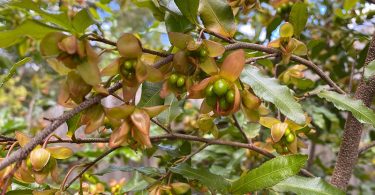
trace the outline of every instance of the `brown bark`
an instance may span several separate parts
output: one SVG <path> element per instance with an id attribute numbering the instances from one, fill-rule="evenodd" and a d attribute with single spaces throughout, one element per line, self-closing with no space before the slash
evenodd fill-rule
<path id="1" fill-rule="evenodd" d="M 358 121 L 350 112 L 346 121 L 344 132 L 342 141 L 338 155 L 336 165 L 331 179 L 331 183 L 341 189 L 345 191 L 347 187 L 352 174 L 353 169 L 357 161 L 358 157 L 358 149 L 360 141 L 363 128 L 363 124 Z M 366 106 L 370 106 L 375 95 L 375 76 L 372 76 L 368 81 L 362 80 L 360 84 L 355 93 L 354 98 L 362 100 Z M 371 61 L 375 60 L 375 33 L 369 47 L 368 53 L 366 59 L 366 65 Z"/>

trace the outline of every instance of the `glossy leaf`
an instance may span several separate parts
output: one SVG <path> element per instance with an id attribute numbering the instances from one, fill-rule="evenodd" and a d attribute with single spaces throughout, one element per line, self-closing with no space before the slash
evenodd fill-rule
<path id="1" fill-rule="evenodd" d="M 199 0 L 188 0 L 190 1 L 182 0 L 174 0 L 175 3 L 184 16 L 192 23 L 195 24 L 199 24 L 199 22 L 197 20 L 198 10 L 199 4 Z"/>
<path id="2" fill-rule="evenodd" d="M 249 66 L 242 72 L 241 77 L 242 81 L 247 84 L 250 85 L 256 95 L 264 100 L 272 103 L 279 108 L 281 112 L 287 116 L 290 119 L 299 124 L 303 124 L 305 121 L 305 116 L 301 106 L 294 98 L 291 90 L 287 87 L 279 84 L 276 79 L 268 77 L 261 73 L 259 69 L 253 66 Z"/>
<path id="3" fill-rule="evenodd" d="M 372 61 L 365 66 L 364 74 L 364 78 L 367 79 L 371 78 L 369 77 L 375 76 L 375 60 L 373 61 Z"/>
<path id="4" fill-rule="evenodd" d="M 97 65 L 89 62 L 83 62 L 77 66 L 77 71 L 85 82 L 90 85 L 92 86 L 99 85 L 101 81 L 100 75 L 100 71 Z"/>
<path id="5" fill-rule="evenodd" d="M 150 118 L 156 117 L 158 115 L 169 107 L 169 105 L 158 105 L 160 106 L 145 107 L 141 108 L 145 111 L 146 111 Z"/>
<path id="6" fill-rule="evenodd" d="M 182 16 L 177 15 L 167 12 L 165 15 L 165 24 L 168 32 L 180 32 L 182 33 L 187 32 L 193 29 L 194 27 L 194 26 L 189 20 Z"/>
<path id="7" fill-rule="evenodd" d="M 56 56 L 63 51 L 58 47 L 58 43 L 68 36 L 60 32 L 52 32 L 45 35 L 40 44 L 40 51 L 42 55 L 47 57 Z"/>
<path id="8" fill-rule="evenodd" d="M 203 0 L 200 2 L 199 11 L 200 17 L 205 27 L 209 30 L 227 37 L 233 37 L 236 31 L 236 26 L 234 16 L 231 8 L 227 3 L 226 1 L 222 0 Z"/>
<path id="9" fill-rule="evenodd" d="M 118 52 L 119 50 L 120 55 L 128 59 L 134 59 L 140 57 L 142 54 L 142 47 L 140 41 L 133 35 L 129 33 L 125 33 L 118 39 L 117 44 Z"/>
<path id="10" fill-rule="evenodd" d="M 119 106 L 110 108 L 104 108 L 105 112 L 107 117 L 115 119 L 124 119 L 128 117 L 134 111 L 135 107 L 135 106 L 124 104 Z"/>
<path id="11" fill-rule="evenodd" d="M 328 183 L 323 179 L 318 177 L 312 178 L 303 177 L 299 176 L 293 176 L 283 181 L 272 187 L 272 189 L 278 192 L 292 192 L 297 194 L 298 195 L 343 195 L 346 193 Z"/>
<path id="12" fill-rule="evenodd" d="M 276 142 L 280 141 L 280 140 L 284 134 L 287 128 L 288 128 L 288 124 L 286 123 L 278 123 L 273 125 L 272 124 L 271 131 L 271 135 L 274 142 Z"/>
<path id="13" fill-rule="evenodd" d="M 161 86 L 163 84 L 159 83 L 144 82 L 142 85 L 141 99 L 140 100 L 138 104 L 138 106 L 142 107 L 147 106 L 154 106 L 161 105 L 165 102 L 164 101 L 160 96 Z"/>
<path id="14" fill-rule="evenodd" d="M 73 117 L 67 120 L 67 122 L 66 122 L 68 127 L 67 136 L 71 138 L 73 137 L 76 130 L 80 127 L 80 123 L 82 115 L 81 113 L 74 115 Z"/>
<path id="15" fill-rule="evenodd" d="M 289 22 L 285 22 L 287 23 L 282 24 L 279 31 L 280 35 L 280 37 L 284 37 L 287 38 L 292 37 L 294 33 L 294 29 L 292 25 L 292 24 L 289 23 Z"/>
<path id="16" fill-rule="evenodd" d="M 87 9 L 81 9 L 81 11 L 80 11 L 73 17 L 72 21 L 72 25 L 76 32 L 80 33 L 84 33 L 86 29 L 90 26 L 95 23 L 95 22 L 91 16 Z"/>
<path id="17" fill-rule="evenodd" d="M 72 156 L 73 154 L 73 153 L 72 149 L 71 149 L 67 147 L 56 146 L 52 147 L 49 147 L 45 149 L 52 155 L 50 156 L 54 157 L 56 159 L 66 159 Z"/>
<path id="18" fill-rule="evenodd" d="M 294 34 L 297 36 L 299 36 L 303 30 L 307 22 L 308 16 L 308 11 L 307 4 L 302 2 L 297 2 L 296 4 L 295 2 L 290 13 L 289 18 L 289 22 L 293 25 L 294 29 Z"/>
<path id="19" fill-rule="evenodd" d="M 363 102 L 361 100 L 357 100 L 349 97 L 346 95 L 340 94 L 336 92 L 330 91 L 321 91 L 318 95 L 319 97 L 324 98 L 328 101 L 333 103 L 335 107 L 341 110 L 350 111 L 356 119 L 360 121 L 362 123 L 367 123 L 373 125 L 375 128 L 375 112 L 369 108 L 365 106 Z"/>
<path id="20" fill-rule="evenodd" d="M 214 191 L 218 191 L 224 193 L 222 194 L 227 194 L 230 184 L 226 179 L 219 175 L 214 174 L 210 172 L 206 169 L 195 169 L 186 164 L 182 164 L 174 167 L 171 167 L 170 170 L 174 173 L 180 174 L 181 175 L 186 178 L 191 179 L 197 180 L 201 183 L 209 188 Z"/>
<path id="21" fill-rule="evenodd" d="M 231 192 L 235 194 L 242 194 L 251 192 L 271 187 L 279 182 L 288 178 L 298 173 L 305 164 L 307 160 L 307 156 L 298 154 L 297 155 L 279 156 L 264 163 L 260 166 L 252 170 L 247 173 L 242 175 L 239 179 L 233 182 L 231 188 Z"/>
<path id="22" fill-rule="evenodd" d="M 168 32 L 168 36 L 171 44 L 176 47 L 180 49 L 184 49 L 186 48 L 188 43 L 194 39 L 190 36 L 190 35 L 177 32 Z"/>

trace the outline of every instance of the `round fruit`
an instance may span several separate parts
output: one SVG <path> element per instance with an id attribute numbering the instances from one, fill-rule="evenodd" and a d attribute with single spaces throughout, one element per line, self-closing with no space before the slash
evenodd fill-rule
<path id="1" fill-rule="evenodd" d="M 291 131 L 288 127 L 285 131 L 284 135 L 287 136 L 291 133 Z"/>
<path id="2" fill-rule="evenodd" d="M 130 60 L 128 60 L 124 62 L 124 68 L 127 70 L 132 70 L 133 68 L 134 62 Z"/>
<path id="3" fill-rule="evenodd" d="M 294 141 L 295 140 L 295 136 L 293 134 L 289 134 L 286 138 L 286 141 L 290 143 Z"/>
<path id="4" fill-rule="evenodd" d="M 215 95 L 221 96 L 225 94 L 226 94 L 227 90 L 228 92 L 228 87 L 229 87 L 227 82 L 223 79 L 221 79 L 217 80 L 214 84 L 213 91 L 217 94 Z"/>
<path id="5" fill-rule="evenodd" d="M 210 86 L 206 87 L 205 91 L 205 95 L 208 96 L 213 96 L 214 94 L 213 89 L 213 85 L 208 85 Z"/>
<path id="6" fill-rule="evenodd" d="M 229 90 L 226 94 L 226 101 L 231 104 L 234 102 L 235 94 L 233 90 Z"/>
<path id="7" fill-rule="evenodd" d="M 205 57 L 209 54 L 208 53 L 206 49 L 201 49 L 199 53 L 200 57 L 204 58 Z"/>
<path id="8" fill-rule="evenodd" d="M 219 102 L 219 106 L 221 110 L 227 110 L 229 108 L 229 104 L 228 103 L 225 99 L 226 98 L 220 98 Z"/>
<path id="9" fill-rule="evenodd" d="M 284 146 L 282 150 L 283 150 L 284 154 L 285 153 L 289 152 L 289 150 L 287 146 Z"/>
<path id="10" fill-rule="evenodd" d="M 171 84 L 175 84 L 177 82 L 178 78 L 179 77 L 175 74 L 172 74 L 169 78 L 169 83 Z"/>
<path id="11" fill-rule="evenodd" d="M 182 87 L 185 83 L 185 81 L 184 76 L 183 78 L 182 76 L 178 78 L 176 83 L 177 87 Z"/>
<path id="12" fill-rule="evenodd" d="M 217 97 L 213 95 L 214 96 L 210 96 L 206 97 L 206 102 L 209 106 L 214 107 L 216 103 L 217 99 Z"/>

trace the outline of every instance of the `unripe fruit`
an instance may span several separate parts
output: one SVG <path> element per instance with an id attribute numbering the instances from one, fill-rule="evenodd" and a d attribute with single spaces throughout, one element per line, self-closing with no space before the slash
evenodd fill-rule
<path id="1" fill-rule="evenodd" d="M 217 80 L 214 84 L 214 85 L 213 89 L 216 94 L 216 95 L 221 96 L 225 94 L 228 90 L 229 85 L 228 85 L 227 81 L 224 80 L 224 79 L 221 79 Z"/>
<path id="2" fill-rule="evenodd" d="M 218 98 L 214 95 L 212 96 L 207 96 L 206 99 L 206 103 L 210 106 L 212 107 L 215 106 L 217 99 Z"/>
<path id="3" fill-rule="evenodd" d="M 286 138 L 286 141 L 290 143 L 294 141 L 295 140 L 295 136 L 293 134 L 289 134 Z"/>
<path id="4" fill-rule="evenodd" d="M 229 105 L 225 99 L 226 98 L 220 98 L 219 102 L 219 106 L 221 110 L 227 110 L 229 107 Z"/>
<path id="5" fill-rule="evenodd" d="M 182 87 L 185 83 L 185 78 L 181 76 L 182 77 L 179 77 L 176 83 L 177 87 Z"/>
<path id="6" fill-rule="evenodd" d="M 289 129 L 288 127 L 285 131 L 284 135 L 287 136 L 291 133 L 290 127 Z"/>
<path id="7" fill-rule="evenodd" d="M 127 70 L 132 70 L 134 67 L 134 61 L 128 60 L 124 62 L 124 68 Z"/>
<path id="8" fill-rule="evenodd" d="M 39 149 L 34 149 L 30 154 L 30 161 L 34 170 L 37 171 L 39 171 L 43 169 L 47 164 L 50 158 L 50 154 L 46 149 L 42 148 L 37 148 Z"/>
<path id="9" fill-rule="evenodd" d="M 286 146 L 284 146 L 282 150 L 283 150 L 284 153 L 288 153 L 289 151 L 288 147 Z"/>
<path id="10" fill-rule="evenodd" d="M 226 101 L 231 104 L 234 102 L 235 94 L 233 90 L 229 90 L 226 94 Z"/>
<path id="11" fill-rule="evenodd" d="M 179 77 L 175 74 L 172 74 L 169 78 L 169 83 L 171 84 L 175 84 L 177 82 L 178 78 Z"/>
<path id="12" fill-rule="evenodd" d="M 208 53 L 206 49 L 201 49 L 199 52 L 200 57 L 203 58 L 207 57 Z"/>
<path id="13" fill-rule="evenodd" d="M 214 85 L 208 85 L 210 86 L 206 87 L 205 91 L 205 95 L 208 96 L 213 96 L 214 95 L 213 86 Z"/>
<path id="14" fill-rule="evenodd" d="M 184 194 L 190 189 L 190 185 L 186 183 L 182 183 L 178 182 L 179 183 L 172 183 L 171 185 L 172 189 L 175 194 Z"/>

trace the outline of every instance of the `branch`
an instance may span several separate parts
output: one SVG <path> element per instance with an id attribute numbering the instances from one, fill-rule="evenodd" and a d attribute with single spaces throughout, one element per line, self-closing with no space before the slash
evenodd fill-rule
<path id="1" fill-rule="evenodd" d="M 360 141 L 363 128 L 363 124 L 356 119 L 351 113 L 349 113 L 346 121 L 342 141 L 338 155 L 337 160 L 331 179 L 331 183 L 341 189 L 345 191 L 347 187 L 352 174 L 353 169 L 357 161 L 358 157 L 358 149 Z M 371 107 L 370 106 L 375 95 L 375 76 L 372 76 L 368 81 L 362 80 L 355 93 L 354 99 L 362 100 L 367 107 Z M 366 59 L 366 65 L 371 61 L 375 60 L 375 32 L 372 39 L 370 44 Z"/>
<path id="2" fill-rule="evenodd" d="M 365 145 L 360 148 L 359 147 L 358 154 L 359 155 L 360 155 L 370 149 L 375 146 L 375 141 L 373 141 Z"/>
<path id="3" fill-rule="evenodd" d="M 279 55 L 279 53 L 271 53 L 273 54 L 269 54 L 261 56 L 250 58 L 245 61 L 245 64 L 250 64 L 255 62 L 259 60 L 270 58 L 275 57 Z"/>
<path id="4" fill-rule="evenodd" d="M 306 65 L 322 78 L 329 85 L 337 91 L 338 93 L 345 94 L 345 93 L 335 82 L 331 80 L 329 76 L 324 73 L 319 67 L 312 62 L 310 61 L 295 55 L 292 55 L 290 59 L 296 62 Z M 236 43 L 224 46 L 227 51 L 229 50 L 242 49 L 250 49 L 254 50 L 261 51 L 271 54 L 279 54 L 280 52 L 279 50 L 261 45 L 257 44 L 241 42 L 236 42 Z"/>
<path id="5" fill-rule="evenodd" d="M 249 144 L 253 143 L 252 142 L 251 139 L 249 139 L 239 123 L 235 115 L 234 114 L 232 115 L 234 122 L 234 124 L 240 132 L 244 138 L 247 142 Z"/>

